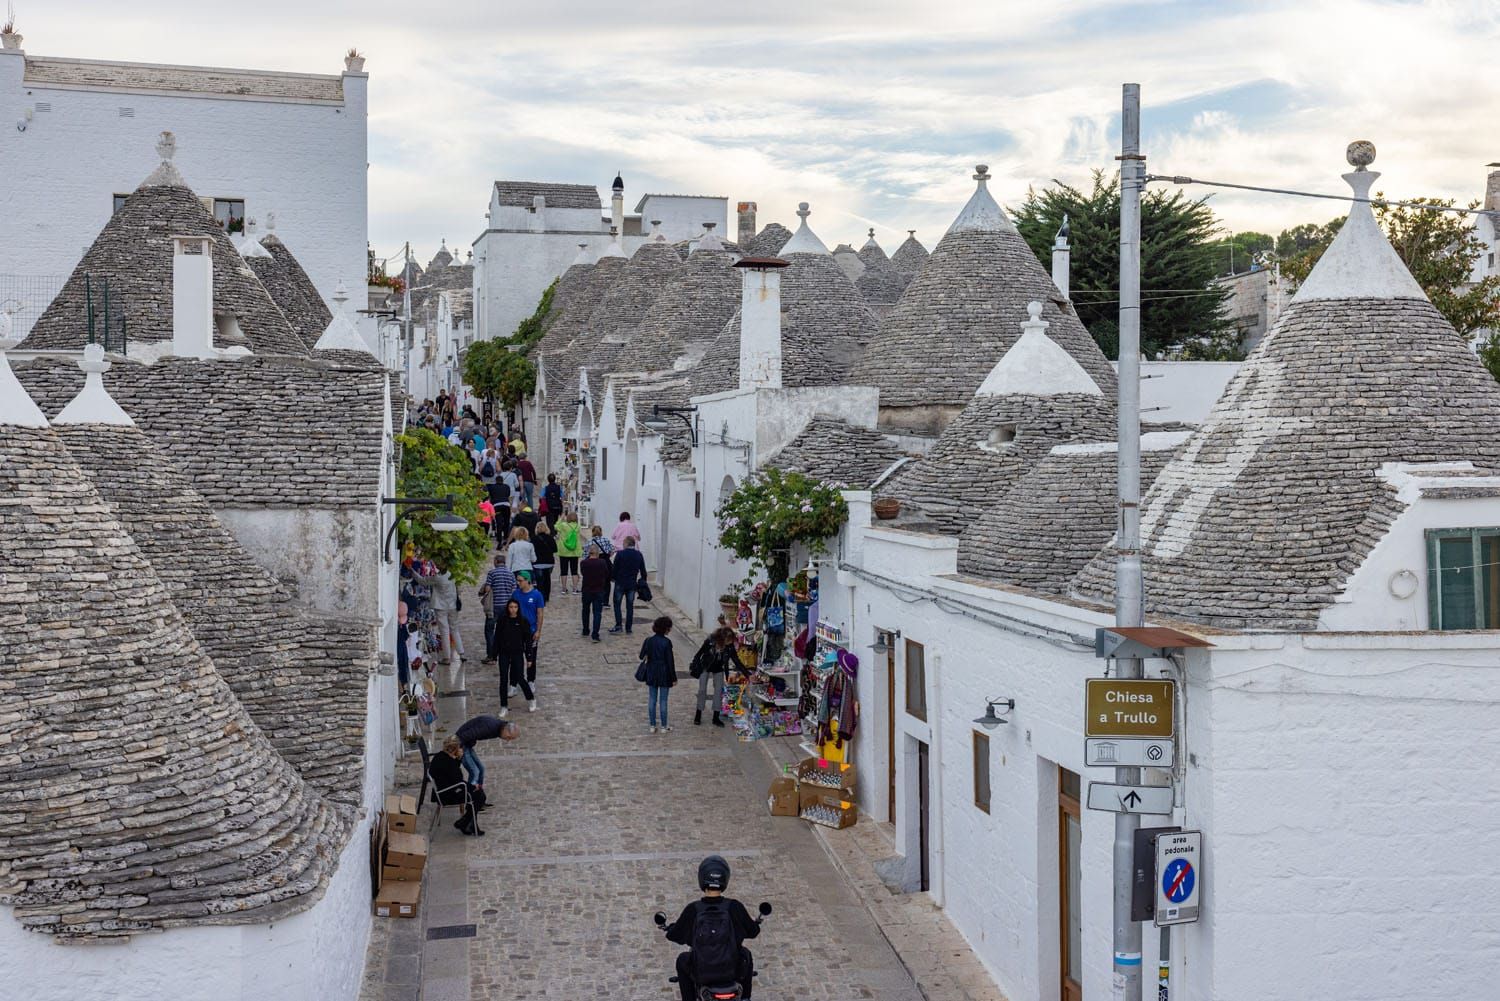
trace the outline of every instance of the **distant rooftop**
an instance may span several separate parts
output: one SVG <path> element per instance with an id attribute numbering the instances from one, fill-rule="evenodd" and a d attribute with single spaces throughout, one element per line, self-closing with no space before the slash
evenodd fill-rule
<path id="1" fill-rule="evenodd" d="M 164 91 L 292 101 L 323 101 L 340 103 L 344 101 L 343 78 L 339 75 L 311 74 L 50 57 L 36 57 L 27 55 L 23 82 L 32 86 L 86 89 L 108 89 L 132 92 Z"/>
<path id="2" fill-rule="evenodd" d="M 638 213 L 643 211 L 646 201 L 652 198 L 673 198 L 718 200 L 727 202 L 727 196 L 718 196 L 687 194 L 659 193 L 648 193 L 642 195 L 633 211 Z"/>
<path id="3" fill-rule="evenodd" d="M 534 196 L 544 196 L 548 208 L 601 209 L 602 205 L 597 188 L 593 185 L 540 182 L 496 180 L 495 185 L 499 205 L 531 208 Z"/>

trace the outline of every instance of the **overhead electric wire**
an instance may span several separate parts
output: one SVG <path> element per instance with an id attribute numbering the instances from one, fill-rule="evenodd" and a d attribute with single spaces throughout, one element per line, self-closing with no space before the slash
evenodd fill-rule
<path id="1" fill-rule="evenodd" d="M 1181 175 L 1153 175 L 1145 177 L 1146 182 L 1157 181 L 1180 185 L 1199 185 L 1349 202 L 1365 202 L 1374 206 L 1401 207 L 1450 212 L 1466 215 L 1496 214 L 1495 210 L 1462 208 L 1457 206 L 1446 206 L 1429 203 L 1396 201 L 1381 198 L 1361 199 L 1345 195 L 1317 193 L 1195 178 Z"/>

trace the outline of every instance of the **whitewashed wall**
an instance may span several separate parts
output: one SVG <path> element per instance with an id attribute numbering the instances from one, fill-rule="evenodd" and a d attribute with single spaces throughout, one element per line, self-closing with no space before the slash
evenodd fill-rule
<path id="1" fill-rule="evenodd" d="M 571 265 L 579 254 L 579 242 L 586 242 L 595 257 L 610 244 L 607 228 L 600 230 L 599 213 L 590 211 L 589 215 L 596 220 L 594 229 L 582 232 L 569 230 L 536 232 L 498 227 L 486 229 L 473 243 L 475 265 L 474 292 L 476 307 L 476 336 L 480 339 L 504 338 L 512 335 L 521 321 L 534 314 L 544 290 Z M 633 236 L 622 239 L 623 251 L 630 256 L 644 241 L 643 237 Z"/>
<path id="2" fill-rule="evenodd" d="M 276 233 L 295 254 L 328 303 L 341 279 L 350 289 L 362 285 L 367 268 L 367 74 L 343 74 L 343 103 L 262 99 L 152 91 L 95 90 L 24 84 L 24 58 L 13 52 L 0 52 L 0 201 L 6 238 L 0 241 L 0 275 L 68 275 L 111 216 L 114 195 L 132 192 L 160 162 L 154 148 L 160 131 L 174 131 L 179 143 L 174 163 L 198 196 L 244 199 L 247 214 L 265 226 L 268 210 L 277 212 Z M 39 103 L 50 104 L 50 111 L 36 112 L 23 133 L 14 124 Z"/>
<path id="3" fill-rule="evenodd" d="M 715 231 L 722 239 L 734 239 L 727 229 L 728 198 L 666 195 L 648 195 L 641 203 L 640 216 L 645 228 L 649 229 L 651 223 L 658 220 L 662 222 L 662 231 L 670 241 L 690 240 L 702 236 L 704 223 L 715 223 Z"/>

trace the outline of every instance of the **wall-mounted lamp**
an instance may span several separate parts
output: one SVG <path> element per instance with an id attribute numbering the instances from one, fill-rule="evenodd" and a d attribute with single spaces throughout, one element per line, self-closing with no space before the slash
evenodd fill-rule
<path id="1" fill-rule="evenodd" d="M 992 730 L 1001 725 L 1010 721 L 1002 717 L 1014 710 L 1016 702 L 1012 699 L 988 699 L 984 715 L 972 721 L 988 730 Z M 1003 713 L 997 713 L 997 707 L 1003 707 Z"/>
<path id="2" fill-rule="evenodd" d="M 443 509 L 444 513 L 438 515 L 431 520 L 429 527 L 438 532 L 455 532 L 467 530 L 469 523 L 462 517 L 452 513 L 455 498 L 450 494 L 442 498 L 382 498 L 380 503 L 407 509 L 398 511 L 386 535 L 383 549 L 386 562 L 393 562 L 389 546 L 401 519 L 406 515 L 412 513 L 412 509 L 438 507 Z"/>
<path id="3" fill-rule="evenodd" d="M 676 418 L 682 421 L 689 429 L 691 445 L 696 448 L 699 444 L 696 425 L 691 415 L 697 413 L 697 408 L 692 406 L 653 405 L 651 416 L 640 419 L 641 425 L 648 430 L 659 434 L 671 427 L 668 418 Z"/>
<path id="4" fill-rule="evenodd" d="M 871 648 L 876 655 L 888 653 L 901 635 L 900 629 L 892 631 L 877 630 L 877 638 Z"/>

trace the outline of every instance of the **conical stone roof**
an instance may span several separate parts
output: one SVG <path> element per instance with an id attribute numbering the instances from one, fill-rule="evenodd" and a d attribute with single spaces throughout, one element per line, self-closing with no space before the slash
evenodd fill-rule
<path id="1" fill-rule="evenodd" d="M 774 257 L 780 255 L 784 246 L 793 236 L 792 231 L 778 223 L 770 223 L 765 227 L 743 247 L 744 256 L 757 257 Z"/>
<path id="2" fill-rule="evenodd" d="M 619 256 L 603 256 L 584 273 L 575 293 L 564 303 L 561 314 L 538 343 L 536 351 L 551 356 L 568 348 L 589 331 L 591 319 L 608 291 L 621 276 L 628 260 Z"/>
<path id="3" fill-rule="evenodd" d="M 1031 300 L 1044 302 L 1049 337 L 1074 357 L 1107 395 L 1114 395 L 1115 375 L 1103 353 L 1066 303 L 1020 234 L 986 190 L 987 172 L 982 164 L 975 175 L 980 185 L 928 261 L 881 324 L 880 334 L 854 372 L 854 383 L 879 387 L 882 426 L 940 431 L 947 409 L 966 406 L 997 356 L 1014 344 Z"/>
<path id="4" fill-rule="evenodd" d="M 782 314 L 782 384 L 787 387 L 828 386 L 848 383 L 856 361 L 875 335 L 876 318 L 830 254 L 801 250 L 797 247 L 823 246 L 808 227 L 805 214 L 802 226 L 786 247 L 789 266 L 780 271 Z M 736 315 L 710 345 L 691 376 L 692 395 L 703 395 L 738 388 L 740 326 Z"/>
<path id="5" fill-rule="evenodd" d="M 1361 169 L 1344 176 L 1357 195 L 1343 228 L 1275 325 L 1244 362 L 1200 428 L 1155 480 L 1143 503 L 1141 527 L 1147 609 L 1228 628 L 1312 629 L 1404 506 L 1379 474 L 1383 464 L 1469 461 L 1484 470 L 1500 471 L 1500 387 L 1412 279 L 1379 229 L 1366 199 L 1377 174 Z M 1106 599 L 1113 593 L 1113 553 L 1105 550 L 1080 573 L 1075 589 L 1084 596 Z"/>
<path id="6" fill-rule="evenodd" d="M 580 253 L 559 278 L 554 292 L 550 311 L 542 322 L 543 336 L 539 343 L 545 353 L 566 346 L 554 340 L 548 341 L 548 334 L 569 312 L 577 309 L 580 296 L 589 283 L 589 277 L 595 264 L 586 243 L 579 243 Z M 587 308 L 590 313 L 597 304 L 596 300 Z"/>
<path id="7" fill-rule="evenodd" d="M 671 369 L 680 358 L 693 357 L 689 345 L 695 345 L 699 354 L 719 334 L 741 304 L 741 275 L 732 266 L 735 258 L 730 252 L 700 246 L 670 278 L 641 322 L 630 345 L 630 363 L 647 372 Z"/>
<path id="8" fill-rule="evenodd" d="M 282 261 L 265 249 L 263 244 L 256 244 L 262 247 L 264 254 L 249 256 L 246 260 L 276 305 L 282 312 L 305 347 L 309 350 L 316 344 L 322 330 L 318 325 L 318 312 L 309 305 L 297 284 L 287 271 Z"/>
<path id="9" fill-rule="evenodd" d="M 944 534 L 959 534 L 1023 476 L 1055 446 L 1084 436 L 1086 440 L 1101 440 L 1114 435 L 1115 413 L 1112 399 L 1103 395 L 1085 370 L 1049 337 L 1049 325 L 1041 319 L 1042 304 L 1033 300 L 1022 334 L 989 372 L 968 405 L 947 426 L 927 456 L 903 468 L 876 492 L 881 496 L 902 500 L 907 518 L 929 522 Z"/>
<path id="10" fill-rule="evenodd" d="M 683 262 L 673 246 L 664 240 L 652 240 L 643 243 L 623 268 L 619 277 L 604 294 L 589 321 L 589 332 L 592 343 L 627 344 L 656 298 Z"/>
<path id="11" fill-rule="evenodd" d="M 856 287 L 865 301 L 873 307 L 891 307 L 898 301 L 910 283 L 911 277 L 896 268 L 875 240 L 873 227 L 869 232 L 869 238 L 857 255 L 864 269 L 855 282 Z"/>
<path id="12" fill-rule="evenodd" d="M 296 287 L 309 311 L 313 329 L 321 332 L 331 319 L 332 312 L 292 251 L 272 230 L 259 242 L 280 264 L 290 282 Z"/>
<path id="13" fill-rule="evenodd" d="M 909 276 L 914 276 L 928 260 L 929 254 L 925 247 L 915 238 L 915 230 L 908 230 L 908 237 L 891 257 L 892 264 L 900 271 Z"/>
<path id="14" fill-rule="evenodd" d="M 321 896 L 342 845 L 342 824 L 333 809 L 314 794 L 244 709 L 186 625 L 160 579 L 52 430 L 0 424 L 0 541 L 9 562 L 0 591 L 0 681 L 9 722 L 0 732 L 1 900 L 27 929 L 67 938 L 105 938 L 190 924 L 263 924 L 306 908 Z"/>
<path id="15" fill-rule="evenodd" d="M 765 465 L 786 471 L 799 472 L 842 489 L 866 489 L 903 457 L 900 448 L 885 436 L 871 429 L 855 426 L 840 418 L 815 414 L 801 432 L 766 461 Z"/>
<path id="16" fill-rule="evenodd" d="M 325 618 L 287 604 L 284 586 L 251 557 L 215 516 L 205 499 L 136 426 L 90 423 L 58 425 L 55 431 L 117 519 L 131 535 L 195 637 L 245 709 L 282 755 L 326 798 L 357 809 L 363 787 L 364 735 L 373 630 L 365 626 L 363 642 L 331 639 Z"/>
<path id="17" fill-rule="evenodd" d="M 92 283 L 96 311 L 102 310 L 102 282 L 109 280 L 112 314 L 125 316 L 129 344 L 172 340 L 173 235 L 210 236 L 213 248 L 213 307 L 215 314 L 233 314 L 253 354 L 307 355 L 308 350 L 265 287 L 191 189 L 179 183 L 153 184 L 160 171 L 133 193 L 105 225 L 63 287 L 32 328 L 22 347 L 29 349 L 81 349 L 87 340 L 85 276 Z"/>

